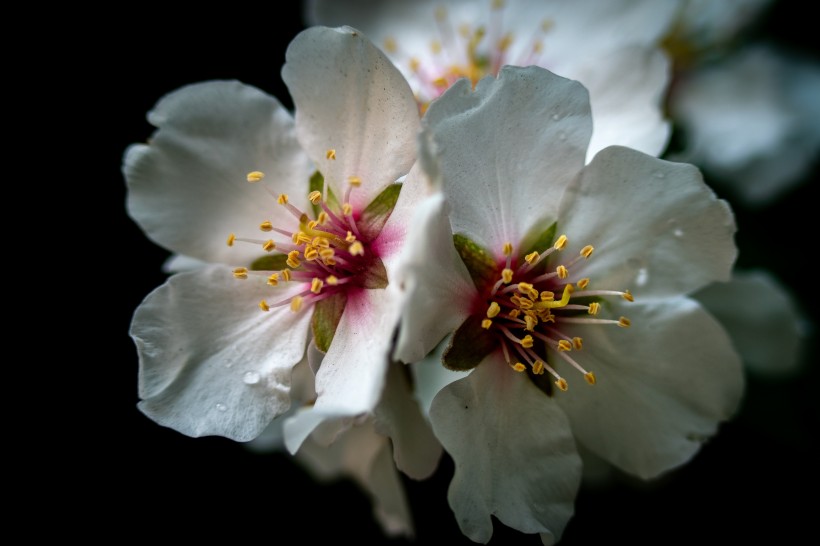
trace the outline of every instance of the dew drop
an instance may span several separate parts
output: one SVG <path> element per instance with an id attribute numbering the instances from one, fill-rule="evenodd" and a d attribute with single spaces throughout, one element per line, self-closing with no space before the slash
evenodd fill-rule
<path id="1" fill-rule="evenodd" d="M 221 403 L 217 403 L 215 407 L 216 407 L 217 410 L 221 412 L 225 412 L 227 410 L 227 406 Z"/>
<path id="2" fill-rule="evenodd" d="M 647 267 L 643 267 L 638 270 L 636 277 L 635 282 L 637 286 L 644 286 L 647 284 L 649 276 Z"/>
<path id="3" fill-rule="evenodd" d="M 684 230 L 680 228 L 675 228 L 673 231 L 674 236 L 679 238 L 684 236 Z"/>
<path id="4" fill-rule="evenodd" d="M 653 173 L 653 176 L 656 178 L 661 179 L 665 178 L 665 174 L 663 172 L 657 171 Z"/>
<path id="5" fill-rule="evenodd" d="M 555 121 L 557 121 L 561 119 L 561 117 L 558 113 L 552 115 L 552 119 Z"/>
<path id="6" fill-rule="evenodd" d="M 248 385 L 254 385 L 260 382 L 260 374 L 255 371 L 246 371 L 243 376 L 243 382 Z"/>

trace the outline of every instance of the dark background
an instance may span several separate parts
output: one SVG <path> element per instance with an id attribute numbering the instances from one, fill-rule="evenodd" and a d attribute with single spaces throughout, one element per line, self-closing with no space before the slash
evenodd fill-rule
<path id="1" fill-rule="evenodd" d="M 91 259 L 106 264 L 92 295 L 105 308 L 92 332 L 107 332 L 83 370 L 92 380 L 91 406 L 72 418 L 73 443 L 59 447 L 83 462 L 63 470 L 74 482 L 71 490 L 89 492 L 93 500 L 70 525 L 81 535 L 103 534 L 102 522 L 136 539 L 211 537 L 229 532 L 233 542 L 260 539 L 266 543 L 345 540 L 387 542 L 372 516 L 369 500 L 351 482 L 318 485 L 285 455 L 259 455 L 223 438 L 192 439 L 153 423 L 136 409 L 137 352 L 127 334 L 131 315 L 142 298 L 165 279 L 159 268 L 169 254 L 148 241 L 124 211 L 125 189 L 120 169 L 121 154 L 129 143 L 146 140 L 152 130 L 144 115 L 162 95 L 185 84 L 211 79 L 236 78 L 266 91 L 292 106 L 279 74 L 288 41 L 303 28 L 298 11 L 271 13 L 225 9 L 173 16 L 158 7 L 141 6 L 114 24 L 89 28 L 89 47 L 78 62 L 92 63 L 94 73 L 82 83 L 91 99 L 104 94 L 107 100 L 82 113 L 101 127 L 95 141 L 84 143 L 96 166 L 84 182 L 105 195 L 106 235 L 111 229 L 119 242 Z M 582 490 L 562 545 L 585 544 L 614 540 L 634 544 L 715 541 L 793 543 L 813 527 L 814 500 L 818 484 L 818 451 L 809 444 L 819 433 L 817 345 L 814 335 L 809 338 L 803 375 L 788 380 L 766 381 L 750 378 L 743 408 L 689 465 L 650 485 L 622 477 L 608 490 Z M 820 180 L 817 167 L 802 186 L 763 210 L 746 210 L 736 203 L 741 267 L 769 267 L 797 296 L 807 318 L 816 323 L 818 316 L 809 256 L 813 259 L 816 209 L 812 196 Z M 445 457 L 433 478 L 422 483 L 405 480 L 420 542 L 470 543 L 459 531 L 445 498 L 453 464 Z M 804 5 L 796 0 L 777 1 L 754 33 L 818 57 L 816 32 Z M 521 535 L 496 522 L 493 544 L 518 540 L 538 545 L 538 537 Z M 113 54 L 116 61 L 94 63 Z"/>

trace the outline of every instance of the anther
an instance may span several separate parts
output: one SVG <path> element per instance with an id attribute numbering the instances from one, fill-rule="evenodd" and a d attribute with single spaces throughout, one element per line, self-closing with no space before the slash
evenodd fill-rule
<path id="1" fill-rule="evenodd" d="M 558 342 L 558 350 L 561 351 L 570 351 L 572 348 L 572 344 L 568 341 L 563 339 L 559 341 Z"/>
<path id="2" fill-rule="evenodd" d="M 277 286 L 279 282 L 279 276 L 277 273 L 273 273 L 268 277 L 267 282 L 267 284 L 271 286 Z"/>
<path id="3" fill-rule="evenodd" d="M 265 300 L 261 300 L 258 305 L 261 310 L 265 312 L 267 312 L 271 309 Z"/>
<path id="4" fill-rule="evenodd" d="M 490 328 L 492 324 L 492 320 L 488 318 L 487 319 L 483 319 L 481 323 L 482 328 L 487 329 L 489 329 Z"/>
<path id="5" fill-rule="evenodd" d="M 591 245 L 586 245 L 581 249 L 580 254 L 583 257 L 588 259 L 592 254 L 595 248 Z"/>
<path id="6" fill-rule="evenodd" d="M 583 375 L 588 384 L 592 385 L 596 385 L 596 380 L 595 375 L 591 372 L 587 372 L 587 373 Z"/>
<path id="7" fill-rule="evenodd" d="M 504 283 L 504 284 L 508 284 L 512 281 L 513 275 L 513 270 L 508 268 L 504 268 L 502 272 L 502 279 Z"/>
<path id="8" fill-rule="evenodd" d="M 227 246 L 232 247 L 236 239 L 236 238 L 235 234 L 231 233 L 228 237 L 226 242 L 227 244 Z"/>
<path id="9" fill-rule="evenodd" d="M 338 285 L 339 281 L 337 277 L 333 275 L 329 275 L 325 280 L 326 284 L 330 286 L 334 286 Z"/>
<path id="10" fill-rule="evenodd" d="M 561 378 L 554 382 L 557 387 L 562 391 L 566 392 L 568 389 L 568 385 L 565 379 Z"/>
<path id="11" fill-rule="evenodd" d="M 523 372 L 526 370 L 526 366 L 520 362 L 516 363 L 510 367 L 517 372 Z"/>
<path id="12" fill-rule="evenodd" d="M 622 295 L 623 299 L 630 302 L 634 302 L 634 298 L 632 294 L 631 294 L 629 290 L 625 290 Z"/>
<path id="13" fill-rule="evenodd" d="M 583 290 L 584 289 L 589 285 L 590 279 L 588 278 L 582 278 L 576 283 L 578 288 Z"/>
<path id="14" fill-rule="evenodd" d="M 243 280 L 248 278 L 248 269 L 244 267 L 238 267 L 233 270 L 233 276 L 237 279 L 241 279 Z"/>
<path id="15" fill-rule="evenodd" d="M 270 252 L 274 250 L 276 246 L 273 240 L 269 240 L 264 243 L 262 247 L 266 252 Z"/>
<path id="16" fill-rule="evenodd" d="M 558 265 L 556 269 L 557 276 L 561 279 L 566 279 L 568 275 L 568 271 L 566 267 L 562 265 Z"/>
<path id="17" fill-rule="evenodd" d="M 563 250 L 566 246 L 568 240 L 566 236 L 567 235 L 562 234 L 555 242 L 553 246 L 556 250 Z"/>
<path id="18" fill-rule="evenodd" d="M 290 308 L 292 312 L 297 312 L 301 309 L 302 305 L 302 297 L 300 296 L 297 296 L 293 297 L 290 303 Z"/>
<path id="19" fill-rule="evenodd" d="M 282 278 L 285 282 L 289 282 L 292 278 L 291 274 L 291 270 L 287 269 L 285 269 L 281 271 Z"/>
<path id="20" fill-rule="evenodd" d="M 537 375 L 541 375 L 545 373 L 545 367 L 543 362 L 539 360 L 536 360 L 532 365 L 532 369 L 533 373 Z"/>
<path id="21" fill-rule="evenodd" d="M 308 197 L 309 201 L 314 205 L 318 205 L 321 202 L 322 196 L 321 192 L 315 190 L 311 192 L 310 193 Z"/>
<path id="22" fill-rule="evenodd" d="M 279 194 L 278 198 L 277 199 L 278 204 L 282 205 L 286 205 L 287 204 L 289 200 L 288 195 L 283 193 L 284 194 Z"/>
<path id="23" fill-rule="evenodd" d="M 351 186 L 356 187 L 360 187 L 362 183 L 362 181 L 360 177 L 356 176 L 349 176 L 348 178 L 348 182 Z"/>
<path id="24" fill-rule="evenodd" d="M 583 341 L 581 337 L 573 337 L 572 340 L 572 344 L 575 350 L 578 351 L 582 349 L 583 347 Z"/>
<path id="25" fill-rule="evenodd" d="M 298 250 L 294 250 L 288 253 L 286 263 L 290 268 L 298 268 L 301 264 L 299 257 L 300 254 Z"/>
<path id="26" fill-rule="evenodd" d="M 534 345 L 533 344 L 534 341 L 532 336 L 528 334 L 523 338 L 520 341 L 521 345 L 525 348 L 530 348 Z"/>
<path id="27" fill-rule="evenodd" d="M 259 229 L 264 232 L 268 232 L 273 230 L 273 226 L 271 222 L 269 221 L 265 221 L 260 224 Z"/>
<path id="28" fill-rule="evenodd" d="M 334 149 L 328 149 L 326 153 L 326 158 L 329 160 L 335 160 L 336 158 L 336 150 Z"/>
<path id="29" fill-rule="evenodd" d="M 486 314 L 488 318 L 492 318 L 496 317 L 499 313 L 500 311 L 500 307 L 498 303 L 494 301 L 493 300 L 487 310 Z"/>
<path id="30" fill-rule="evenodd" d="M 597 302 L 591 302 L 588 308 L 588 314 L 593 315 L 597 315 L 600 309 L 600 304 Z"/>
<path id="31" fill-rule="evenodd" d="M 348 216 L 352 214 L 352 205 L 349 203 L 344 203 L 342 207 L 343 215 Z"/>
<path id="32" fill-rule="evenodd" d="M 631 322 L 627 317 L 621 316 L 618 320 L 618 326 L 619 326 L 623 328 L 627 328 L 631 326 Z"/>
<path id="33" fill-rule="evenodd" d="M 323 287 L 324 283 L 323 281 L 317 278 L 314 278 L 311 283 L 311 287 L 310 289 L 312 293 L 317 294 L 320 292 Z"/>
<path id="34" fill-rule="evenodd" d="M 364 248 L 363 244 L 359 241 L 354 241 L 348 248 L 349 253 L 353 256 L 360 255 L 364 255 Z"/>
<path id="35" fill-rule="evenodd" d="M 246 178 L 248 182 L 253 183 L 261 181 L 264 177 L 265 175 L 263 172 L 259 171 L 252 171 L 247 174 Z"/>
<path id="36" fill-rule="evenodd" d="M 504 256 L 509 256 L 511 255 L 513 251 L 513 247 L 512 243 L 508 242 L 505 242 L 503 246 L 503 252 Z"/>

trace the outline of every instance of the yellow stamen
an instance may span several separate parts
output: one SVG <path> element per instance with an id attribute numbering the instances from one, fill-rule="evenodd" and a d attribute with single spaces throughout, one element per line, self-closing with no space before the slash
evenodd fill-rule
<path id="1" fill-rule="evenodd" d="M 523 347 L 526 348 L 531 348 L 533 345 L 533 340 L 532 336 L 528 334 L 523 338 L 522 338 L 520 342 Z"/>
<path id="2" fill-rule="evenodd" d="M 533 373 L 537 375 L 541 375 L 545 373 L 545 366 L 543 362 L 539 360 L 537 360 L 532 366 Z"/>
<path id="3" fill-rule="evenodd" d="M 578 288 L 583 290 L 584 289 L 589 285 L 590 279 L 588 278 L 581 278 L 577 283 Z"/>
<path id="4" fill-rule="evenodd" d="M 271 286 L 277 286 L 279 282 L 279 276 L 277 273 L 273 273 L 268 277 L 267 282 L 267 284 Z"/>
<path id="5" fill-rule="evenodd" d="M 241 279 L 243 280 L 248 278 L 248 269 L 244 267 L 238 267 L 233 270 L 233 276 L 237 279 Z"/>
<path id="6" fill-rule="evenodd" d="M 278 204 L 283 205 L 287 204 L 289 200 L 288 195 L 283 193 L 278 196 L 277 200 Z"/>
<path id="7" fill-rule="evenodd" d="M 319 253 L 320 257 L 323 259 L 327 259 L 332 258 L 336 255 L 334 249 L 330 248 L 320 248 Z"/>
<path id="8" fill-rule="evenodd" d="M 330 247 L 330 242 L 328 238 L 322 236 L 318 236 L 313 239 L 311 244 L 316 247 L 325 249 Z"/>
<path id="9" fill-rule="evenodd" d="M 314 278 L 311 283 L 311 287 L 310 289 L 312 293 L 317 294 L 320 292 L 323 287 L 324 283 L 323 281 L 317 278 Z"/>
<path id="10" fill-rule="evenodd" d="M 431 42 L 430 47 L 432 53 L 436 55 L 438 55 L 442 50 L 442 46 L 440 42 L 436 40 L 435 40 Z"/>
<path id="11" fill-rule="evenodd" d="M 234 243 L 236 238 L 235 234 L 231 233 L 228 237 L 226 242 L 227 244 L 227 246 L 232 247 Z"/>
<path id="12" fill-rule="evenodd" d="M 508 315 L 509 317 L 514 319 L 518 317 L 520 314 L 520 310 L 516 309 L 513 309 L 509 311 Z"/>
<path id="13" fill-rule="evenodd" d="M 504 284 L 508 284 L 512 281 L 513 273 L 512 269 L 506 268 L 502 270 L 502 279 L 504 283 Z"/>
<path id="14" fill-rule="evenodd" d="M 591 315 L 597 315 L 600 309 L 600 304 L 597 302 L 591 302 L 588 308 L 588 313 Z"/>
<path id="15" fill-rule="evenodd" d="M 290 308 L 292 312 L 297 312 L 301 309 L 302 305 L 302 297 L 300 296 L 296 296 L 291 300 L 290 304 Z"/>
<path id="16" fill-rule="evenodd" d="M 322 225 L 326 224 L 329 219 L 329 217 L 327 213 L 323 211 L 321 212 L 320 212 L 317 218 L 318 225 Z"/>
<path id="17" fill-rule="evenodd" d="M 481 323 L 482 328 L 487 329 L 489 329 L 490 328 L 492 324 L 492 320 L 488 319 L 483 319 Z"/>
<path id="18" fill-rule="evenodd" d="M 586 245 L 581 249 L 580 254 L 583 257 L 588 259 L 592 254 L 595 248 L 591 245 Z"/>
<path id="19" fill-rule="evenodd" d="M 498 42 L 497 47 L 500 52 L 505 52 L 509 47 L 513 41 L 513 37 L 511 33 L 508 33 L 502 37 Z"/>
<path id="20" fill-rule="evenodd" d="M 307 225 L 308 229 L 311 230 L 315 229 L 319 224 L 318 221 L 314 220 L 311 220 Z"/>
<path id="21" fill-rule="evenodd" d="M 568 271 L 566 267 L 562 265 L 559 265 L 556 269 L 557 276 L 561 279 L 566 279 L 568 275 Z"/>
<path id="22" fill-rule="evenodd" d="M 558 343 L 558 350 L 561 351 L 569 351 L 572 349 L 572 345 L 569 341 L 561 339 Z"/>
<path id="23" fill-rule="evenodd" d="M 568 240 L 566 236 L 567 235 L 562 234 L 556 241 L 553 246 L 556 250 L 563 250 L 566 246 Z"/>
<path id="24" fill-rule="evenodd" d="M 504 256 L 509 256 L 511 255 L 513 251 L 513 247 L 512 243 L 508 242 L 505 242 L 503 246 L 503 252 Z"/>
<path id="25" fill-rule="evenodd" d="M 364 247 L 360 241 L 354 241 L 347 250 L 354 256 L 359 255 L 364 255 Z"/>
<path id="26" fill-rule="evenodd" d="M 285 282 L 289 282 L 291 279 L 291 272 L 289 269 L 285 269 L 281 271 L 282 277 L 282 278 Z"/>
<path id="27" fill-rule="evenodd" d="M 350 231 L 348 231 L 346 237 L 345 236 L 345 241 L 349 243 L 352 243 L 357 240 L 356 239 L 355 235 Z"/>
<path id="28" fill-rule="evenodd" d="M 560 378 L 554 382 L 557 387 L 562 391 L 566 392 L 568 389 L 568 385 L 565 379 L 561 378 Z"/>
<path id="29" fill-rule="evenodd" d="M 265 221 L 260 224 L 259 229 L 264 232 L 268 232 L 272 230 L 273 226 L 271 222 L 269 221 Z"/>
<path id="30" fill-rule="evenodd" d="M 622 295 L 623 299 L 630 302 L 634 302 L 634 297 L 630 292 L 629 290 L 625 290 L 623 294 Z"/>
<path id="31" fill-rule="evenodd" d="M 267 312 L 271 309 L 265 300 L 261 300 L 258 305 L 261 310 L 265 312 Z"/>
<path id="32" fill-rule="evenodd" d="M 596 385 L 596 380 L 595 375 L 591 372 L 587 372 L 584 376 L 584 377 L 588 384 L 592 385 Z"/>
<path id="33" fill-rule="evenodd" d="M 334 286 L 338 285 L 338 279 L 337 277 L 333 275 L 329 275 L 325 280 L 326 284 L 330 286 Z"/>
<path id="34" fill-rule="evenodd" d="M 326 158 L 329 160 L 335 160 L 336 158 L 336 150 L 334 149 L 328 149 L 326 153 Z"/>
<path id="35" fill-rule="evenodd" d="M 525 256 L 525 261 L 530 264 L 533 264 L 538 258 L 540 254 L 536 251 L 533 252 Z"/>
<path id="36" fill-rule="evenodd" d="M 310 243 L 311 243 L 312 239 L 310 236 L 305 233 L 301 231 L 296 234 L 296 244 L 302 244 L 306 245 Z"/>
<path id="37" fill-rule="evenodd" d="M 409 63 L 409 67 L 412 72 L 417 72 L 420 66 L 420 61 L 416 58 L 415 57 L 410 59 Z"/>
<path id="38" fill-rule="evenodd" d="M 517 305 L 523 310 L 533 309 L 534 304 L 531 300 L 523 298 L 519 298 L 517 302 Z"/>
<path id="39" fill-rule="evenodd" d="M 352 205 L 349 203 L 344 203 L 342 207 L 343 213 L 345 215 L 351 215 L 352 211 Z"/>
<path id="40" fill-rule="evenodd" d="M 395 39 L 391 37 L 386 37 L 383 43 L 386 52 L 391 53 L 391 54 L 396 53 L 397 49 L 397 45 Z"/>
<path id="41" fill-rule="evenodd" d="M 553 301 L 554 299 L 554 292 L 548 291 L 544 290 L 546 291 L 541 292 L 540 297 L 541 301 Z"/>
<path id="42" fill-rule="evenodd" d="M 561 300 L 557 301 L 545 301 L 539 302 L 538 307 L 542 309 L 560 308 L 566 306 L 569 302 L 571 295 L 574 290 L 573 286 L 570 283 L 564 286 L 564 291 L 562 295 Z"/>
<path id="43" fill-rule="evenodd" d="M 314 205 L 318 205 L 321 201 L 322 197 L 322 193 L 317 190 L 311 191 L 308 197 L 309 201 Z"/>
<path id="44" fill-rule="evenodd" d="M 519 362 L 518 362 L 511 366 L 513 370 L 517 371 L 518 372 L 523 372 L 526 370 L 526 366 L 523 364 Z"/>
<path id="45" fill-rule="evenodd" d="M 261 181 L 264 177 L 265 175 L 263 172 L 259 171 L 252 171 L 247 174 L 246 178 L 248 182 L 253 183 Z"/>
<path id="46" fill-rule="evenodd" d="M 317 249 L 311 246 L 305 249 L 304 256 L 307 261 L 313 261 L 319 258 L 319 253 Z"/>
<path id="47" fill-rule="evenodd" d="M 436 77 L 432 82 L 434 86 L 441 88 L 445 88 L 449 85 L 448 84 L 447 80 L 443 77 Z"/>
<path id="48" fill-rule="evenodd" d="M 274 250 L 276 247 L 275 243 L 273 240 L 269 240 L 264 243 L 262 247 L 266 252 L 270 252 Z"/>
<path id="49" fill-rule="evenodd" d="M 550 19 L 544 19 L 541 24 L 541 30 L 544 32 L 548 32 L 554 25 L 554 21 Z"/>
<path id="50" fill-rule="evenodd" d="M 356 176 L 349 176 L 348 178 L 348 182 L 351 186 L 356 187 L 360 187 L 362 183 L 362 181 L 360 177 Z"/>
<path id="51" fill-rule="evenodd" d="M 572 342 L 573 346 L 575 350 L 581 350 L 583 347 L 583 341 L 581 337 L 573 337 Z"/>
<path id="52" fill-rule="evenodd" d="M 537 319 L 529 315 L 525 315 L 524 319 L 526 323 L 526 325 L 525 329 L 528 331 L 534 331 L 535 327 L 538 323 Z"/>
<path id="53" fill-rule="evenodd" d="M 496 317 L 499 313 L 500 311 L 500 307 L 498 303 L 494 301 L 493 300 L 487 310 L 486 314 L 488 318 L 492 318 Z"/>
<path id="54" fill-rule="evenodd" d="M 523 282 L 519 282 L 518 285 L 518 291 L 524 294 L 528 294 L 532 289 L 533 291 L 533 285 L 529 283 Z"/>
<path id="55" fill-rule="evenodd" d="M 621 316 L 618 321 L 618 326 L 619 326 L 623 328 L 627 328 L 631 326 L 631 322 L 627 317 Z"/>
<path id="56" fill-rule="evenodd" d="M 290 268 L 298 268 L 301 264 L 299 257 L 300 254 L 298 250 L 294 250 L 288 253 L 286 263 Z"/>

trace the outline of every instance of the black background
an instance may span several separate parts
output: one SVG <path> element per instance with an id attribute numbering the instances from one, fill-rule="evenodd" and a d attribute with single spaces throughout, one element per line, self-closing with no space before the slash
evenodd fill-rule
<path id="1" fill-rule="evenodd" d="M 229 535 L 232 543 L 260 539 L 266 543 L 349 540 L 388 542 L 373 519 L 369 501 L 351 482 L 318 485 L 284 455 L 259 455 L 223 438 L 192 439 L 147 420 L 136 408 L 137 353 L 127 334 L 132 312 L 144 296 L 165 280 L 159 269 L 168 253 L 150 243 L 124 212 L 125 189 L 119 165 L 127 144 L 144 140 L 152 133 L 144 115 L 163 94 L 189 83 L 212 79 L 237 79 L 257 86 L 291 105 L 279 75 L 288 42 L 303 26 L 297 9 L 273 13 L 225 8 L 173 16 L 156 6 L 134 6 L 134 12 L 100 28 L 91 24 L 84 39 L 92 44 L 76 62 L 94 69 L 82 85 L 91 100 L 104 95 L 107 100 L 91 107 L 88 118 L 101 127 L 96 139 L 83 147 L 94 158 L 94 171 L 83 174 L 83 185 L 104 196 L 105 234 L 115 233 L 116 245 L 91 245 L 93 264 L 102 264 L 91 292 L 103 310 L 90 335 L 99 337 L 81 374 L 89 376 L 93 394 L 77 393 L 91 405 L 57 418 L 73 431 L 72 443 L 59 446 L 69 464 L 60 472 L 71 479 L 70 492 L 85 491 L 94 499 L 67 527 L 83 535 L 104 534 L 102 523 L 138 540 L 162 537 L 185 539 Z M 750 378 L 743 408 L 689 465 L 650 485 L 620 477 L 611 489 L 581 491 L 563 545 L 616 541 L 637 544 L 714 541 L 791 543 L 812 527 L 812 503 L 817 493 L 819 453 L 809 444 L 818 435 L 818 395 L 817 346 L 814 335 L 809 337 L 804 374 L 791 380 L 765 381 Z M 814 274 L 808 260 L 815 250 L 815 207 L 811 195 L 820 179 L 817 167 L 802 186 L 763 210 L 746 210 L 736 203 L 741 267 L 766 266 L 791 288 L 811 322 L 817 320 Z M 471 543 L 460 533 L 445 499 L 453 464 L 445 457 L 433 478 L 422 483 L 405 480 L 419 542 Z M 817 39 L 801 1 L 787 0 L 774 4 L 755 33 L 818 57 Z M 522 535 L 496 523 L 493 542 L 539 543 L 538 537 Z"/>

